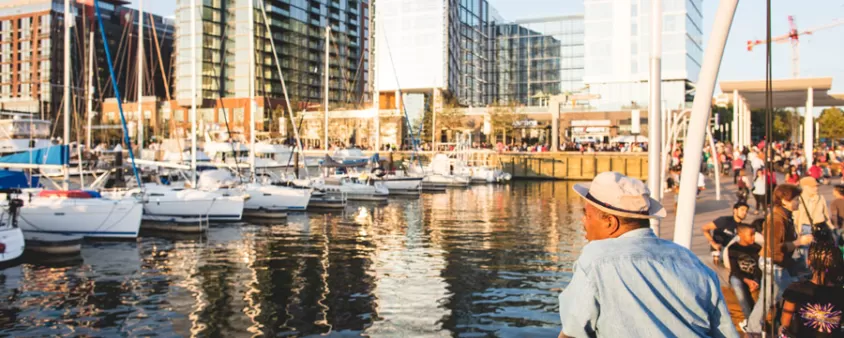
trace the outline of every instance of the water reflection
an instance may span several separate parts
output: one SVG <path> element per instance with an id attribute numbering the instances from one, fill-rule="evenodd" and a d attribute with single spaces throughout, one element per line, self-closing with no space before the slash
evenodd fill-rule
<path id="1" fill-rule="evenodd" d="M 580 223 L 582 208 L 566 183 L 536 182 L 499 186 L 479 186 L 437 194 L 424 194 L 420 199 L 395 199 L 383 205 L 353 204 L 340 214 L 291 214 L 283 224 L 245 224 L 212 226 L 206 236 L 170 236 L 146 234 L 137 242 L 86 243 L 80 260 L 60 265 L 33 261 L 0 271 L 0 334 L 22 336 L 83 335 L 97 336 L 158 335 L 195 336 L 299 336 L 337 334 L 395 337 L 400 336 L 468 336 L 492 334 L 502 336 L 555 336 L 559 329 L 556 296 L 570 278 L 572 263 L 583 243 Z"/>

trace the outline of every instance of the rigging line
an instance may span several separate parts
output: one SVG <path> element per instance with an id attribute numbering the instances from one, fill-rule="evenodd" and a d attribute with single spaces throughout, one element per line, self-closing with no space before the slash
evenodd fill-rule
<path id="1" fill-rule="evenodd" d="M 774 282 L 773 251 L 776 248 L 771 248 L 769 243 L 773 243 L 773 212 L 774 208 L 773 203 L 768 203 L 767 208 L 767 223 L 764 230 L 766 239 L 765 251 L 766 265 L 771 267 L 765 270 L 766 278 L 768 282 L 763 284 L 762 296 L 763 300 L 763 318 L 766 318 L 771 307 L 775 302 L 775 294 L 772 286 Z M 767 137 L 771 130 L 770 117 L 772 106 L 772 91 L 771 44 L 766 44 L 766 60 L 765 64 L 766 78 L 765 83 L 766 87 L 765 92 L 765 132 Z M 764 177 L 766 185 L 765 197 L 766 201 L 771 201 L 773 184 L 772 180 L 768 180 L 768 175 L 773 175 L 770 154 L 770 143 L 772 140 L 770 138 L 766 140 L 765 152 L 764 156 L 765 160 L 766 172 Z M 771 38 L 771 0 L 766 0 L 766 36 L 768 42 Z M 771 333 L 773 337 L 777 319 L 778 318 L 774 318 Z"/>
<path id="2" fill-rule="evenodd" d="M 216 67 L 211 67 L 213 74 L 212 79 L 214 80 L 218 90 L 218 101 L 223 112 L 224 121 L 229 138 L 228 142 L 231 147 L 235 164 L 235 171 L 238 177 L 242 180 L 243 178 L 240 172 L 240 163 L 238 153 L 235 148 L 233 140 L 233 135 L 230 128 L 228 117 L 228 112 L 226 109 L 223 98 L 225 93 L 222 85 L 221 87 L 221 81 L 217 78 L 221 75 L 217 71 Z M 221 41 L 227 41 L 226 40 L 226 30 L 222 30 L 221 37 Z M 221 50 L 225 51 L 225 42 L 221 46 Z M 223 63 L 221 59 L 220 67 L 223 67 Z M 251 108 L 251 101 L 250 103 L 250 110 Z M 250 112 L 251 114 L 255 112 Z"/>
<path id="3" fill-rule="evenodd" d="M 123 111 L 122 102 L 116 81 L 112 81 L 113 86 L 124 133 L 124 141 L 126 142 L 131 161 L 133 172 L 140 188 L 143 189 L 143 183 L 139 176 L 138 170 L 135 164 L 135 158 L 129 138 L 128 129 L 126 125 L 126 120 Z M 107 39 L 99 6 L 100 0 L 94 0 L 95 9 L 98 23 L 100 28 L 100 32 L 102 37 L 105 54 L 110 76 L 114 79 L 115 75 Z M 123 156 L 118 154 L 117 156 Z"/>
<path id="4" fill-rule="evenodd" d="M 158 63 L 162 73 L 162 81 L 164 85 L 166 97 L 172 108 L 173 104 L 169 85 L 168 74 L 164 71 L 164 67 L 160 44 L 157 35 L 157 31 L 153 28 L 152 34 L 155 44 L 155 50 L 157 53 L 158 59 Z M 182 143 L 183 139 L 180 137 L 175 137 L 177 143 L 180 162 L 184 160 L 183 156 L 183 151 L 184 147 Z M 171 117 L 169 120 L 169 124 L 171 128 L 171 134 L 174 133 L 175 127 L 174 109 L 171 109 Z M 155 22 L 151 20 L 152 26 L 155 27 Z M 152 20 L 152 14 L 150 12 L 150 14 Z"/>
<path id="5" fill-rule="evenodd" d="M 154 19 L 151 13 L 149 13 L 149 19 L 148 34 L 150 37 L 147 37 L 149 48 L 144 48 L 145 54 L 145 64 L 146 64 L 155 58 L 153 47 L 158 47 L 157 45 L 153 46 L 153 41 L 151 37 L 155 34 L 153 27 L 154 27 Z M 147 93 L 149 93 L 153 96 L 157 96 L 155 90 L 156 85 L 156 81 L 155 76 L 157 72 L 157 68 L 146 65 L 146 69 L 150 80 L 146 82 L 147 86 Z"/>
<path id="6" fill-rule="evenodd" d="M 278 53 L 274 41 L 267 17 L 265 6 L 265 0 L 261 0 L 261 11 L 264 24 L 267 30 L 270 34 L 270 44 L 273 52 L 272 53 L 280 79 L 281 84 L 284 96 L 285 103 L 291 123 L 297 143 L 298 155 L 302 158 L 303 166 L 306 168 L 302 144 L 299 131 L 294 124 L 295 119 L 293 115 L 288 93 L 285 82 L 284 77 L 278 57 Z M 310 178 L 308 170 L 304 170 L 306 177 Z M 304 121 L 304 113 L 302 116 L 302 121 Z M 300 123 L 300 129 L 301 127 L 301 121 Z M 288 168 L 290 163 L 288 162 Z"/>
<path id="7" fill-rule="evenodd" d="M 399 96 L 398 98 L 401 104 L 401 109 L 403 110 L 405 123 L 408 127 L 409 134 L 413 148 L 412 156 L 411 161 L 412 161 L 414 156 L 418 155 L 418 150 L 417 141 L 414 135 L 413 131 L 413 127 L 409 120 L 404 100 Z M 396 87 L 399 88 L 398 93 L 401 96 L 401 87 L 399 83 L 398 75 L 396 69 L 389 45 L 388 39 L 386 35 L 387 34 L 383 34 L 389 57 L 395 78 L 396 82 Z M 420 159 L 419 163 L 420 168 L 424 174 L 424 167 L 422 167 L 421 160 Z M 378 113 L 376 109 L 376 114 Z"/>
<path id="8" fill-rule="evenodd" d="M 346 76 L 344 64 L 342 64 L 342 61 L 345 61 L 345 56 L 341 56 L 341 54 L 339 46 L 338 39 L 330 39 L 335 48 L 338 61 L 338 65 L 337 67 L 343 81 L 342 81 L 344 93 L 346 98 L 345 103 L 349 103 L 349 93 L 350 91 L 347 77 Z M 328 34 L 331 34 L 330 30 Z"/>
<path id="9" fill-rule="evenodd" d="M 124 25 L 123 31 L 121 34 L 120 40 L 118 44 L 117 53 L 118 59 L 122 54 L 123 56 L 122 52 L 124 48 L 124 42 L 128 33 L 128 26 Z M 106 81 L 105 85 L 102 86 L 102 89 L 99 94 L 99 101 L 102 102 L 106 94 L 106 90 L 111 84 L 112 79 L 109 77 Z M 117 65 L 119 69 L 122 64 L 119 59 Z M 99 58 L 94 58 L 97 59 Z M 99 77 L 98 80 L 99 82 Z"/>

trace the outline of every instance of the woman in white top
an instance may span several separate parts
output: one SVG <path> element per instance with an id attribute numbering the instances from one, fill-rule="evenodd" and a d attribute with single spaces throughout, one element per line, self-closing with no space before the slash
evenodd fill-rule
<path id="1" fill-rule="evenodd" d="M 767 210 L 767 204 L 765 199 L 766 185 L 766 178 L 761 169 L 756 171 L 755 179 L 753 185 L 752 193 L 756 202 L 756 209 L 753 213 L 758 216 L 760 210 Z"/>

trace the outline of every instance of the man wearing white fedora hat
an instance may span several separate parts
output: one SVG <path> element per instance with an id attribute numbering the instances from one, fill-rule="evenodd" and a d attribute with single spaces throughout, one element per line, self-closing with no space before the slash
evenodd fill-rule
<path id="1" fill-rule="evenodd" d="M 642 181 L 614 172 L 605 172 L 596 176 L 591 185 L 575 184 L 574 189 L 585 201 L 583 222 L 588 242 L 574 266 L 574 276 L 559 297 L 562 330 L 559 337 L 739 337 L 724 301 L 717 275 L 707 267 L 688 249 L 657 237 L 649 227 L 649 219 L 665 217 L 666 212 L 660 203 L 650 197 L 648 190 Z"/>

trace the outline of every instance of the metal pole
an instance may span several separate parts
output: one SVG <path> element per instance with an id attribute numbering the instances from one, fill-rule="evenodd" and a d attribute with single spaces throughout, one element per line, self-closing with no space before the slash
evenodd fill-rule
<path id="1" fill-rule="evenodd" d="M 191 0 L 190 13 L 191 31 L 191 70 L 191 79 L 192 83 L 191 90 L 191 108 L 190 112 L 191 128 L 191 168 L 192 174 L 191 179 L 192 187 L 196 188 L 197 180 L 196 174 L 197 150 L 197 140 L 196 136 L 197 122 L 197 98 L 198 94 L 197 90 L 198 78 L 197 74 L 199 73 L 197 61 L 198 56 L 197 51 L 198 47 L 197 42 L 198 37 L 196 29 L 197 24 L 196 19 L 196 12 L 198 8 L 197 0 Z"/>
<path id="2" fill-rule="evenodd" d="M 92 122 L 93 114 L 92 110 L 93 106 L 93 68 L 94 34 L 93 30 L 89 34 L 88 61 L 88 65 L 87 69 L 88 73 L 87 80 L 87 122 L 86 145 L 86 149 L 91 150 L 92 128 Z"/>
<path id="3" fill-rule="evenodd" d="M 662 176 L 660 160 L 661 150 L 661 119 L 660 115 L 661 109 L 661 63 L 662 41 L 662 0 L 651 0 L 651 40 L 650 73 L 649 81 L 650 89 L 650 100 L 648 108 L 648 185 L 652 199 L 660 200 L 661 192 Z M 656 234 L 659 234 L 660 228 L 659 219 L 651 219 L 650 226 Z"/>
<path id="4" fill-rule="evenodd" d="M 273 37 L 267 40 L 269 40 L 272 51 L 273 58 L 274 58 L 282 89 L 288 114 L 296 141 L 296 157 L 295 174 L 298 179 L 299 175 L 299 168 L 298 164 L 300 156 L 304 156 L 302 152 L 303 148 L 302 142 L 299 133 L 299 128 L 296 124 L 296 120 L 294 116 L 290 102 L 289 97 L 280 63 L 279 61 L 278 54 Z M 266 4 L 264 0 L 261 0 L 260 5 L 261 13 L 265 28 L 269 34 L 272 32 L 269 25 L 269 21 L 266 14 Z M 306 178 L 309 172 L 305 170 Z M 303 159 L 301 162 L 305 162 Z"/>
<path id="5" fill-rule="evenodd" d="M 250 34 L 249 41 L 249 66 L 248 70 L 249 90 L 250 114 L 249 123 L 250 141 L 249 164 L 251 175 L 251 182 L 255 182 L 256 177 L 255 172 L 255 151 L 254 149 L 256 140 L 255 135 L 255 115 L 257 111 L 257 104 L 255 99 L 256 91 L 255 85 L 256 81 L 256 76 L 255 65 L 256 59 L 255 55 L 256 51 L 255 40 L 254 0 L 250 0 L 249 5 L 248 12 L 249 30 Z"/>
<path id="6" fill-rule="evenodd" d="M 326 25 L 325 30 L 325 50 L 324 73 L 324 91 L 325 89 L 324 98 L 324 109 L 325 113 L 324 120 L 324 148 L 327 154 L 329 150 L 329 79 L 329 67 L 330 35 L 331 29 L 330 25 Z"/>
<path id="7" fill-rule="evenodd" d="M 678 209 L 675 222 L 674 242 L 689 249 L 691 245 L 696 203 L 696 185 L 699 172 L 706 126 L 709 119 L 712 97 L 725 46 L 738 2 L 738 0 L 721 0 L 718 7 L 702 66 L 694 100 L 690 123 L 694 128 L 690 129 L 684 143 L 685 147 L 684 160 L 681 176 L 680 194 L 678 202 Z"/>
<path id="8" fill-rule="evenodd" d="M 807 93 L 806 108 L 804 118 L 804 150 L 806 161 L 806 168 L 812 165 L 813 157 L 814 125 L 813 102 L 813 88 L 808 88 Z"/>
<path id="9" fill-rule="evenodd" d="M 706 131 L 710 142 L 711 152 L 711 158 L 713 159 L 715 171 L 714 177 L 715 182 L 716 200 L 721 200 L 720 177 L 720 166 L 719 159 L 717 154 L 716 147 L 712 133 L 711 128 L 707 127 Z"/>
<path id="10" fill-rule="evenodd" d="M 140 155 L 143 159 L 144 135 L 144 119 L 142 107 L 143 91 L 143 82 L 144 50 L 143 41 L 144 37 L 143 16 L 143 0 L 139 0 L 138 35 L 137 75 L 138 76 L 137 83 L 137 97 L 138 131 L 137 137 L 138 151 Z"/>
<path id="11" fill-rule="evenodd" d="M 70 0 L 64 0 L 64 38 L 63 61 L 63 145 L 69 145 L 70 129 L 70 107 L 71 103 L 70 80 L 70 67 L 71 63 L 70 54 L 70 35 L 72 15 L 70 3 Z M 63 174 L 63 189 L 69 189 L 69 171 L 68 164 L 64 163 L 62 168 Z"/>

